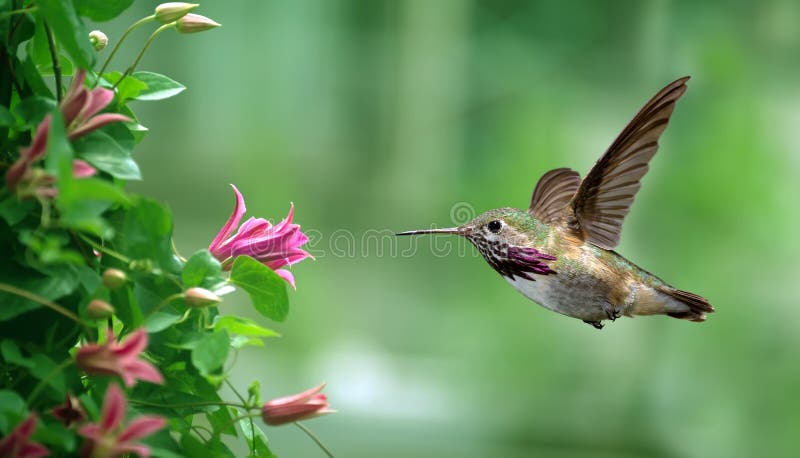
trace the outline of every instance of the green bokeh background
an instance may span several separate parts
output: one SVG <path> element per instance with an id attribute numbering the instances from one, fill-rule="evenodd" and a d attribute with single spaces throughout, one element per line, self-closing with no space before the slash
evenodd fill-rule
<path id="1" fill-rule="evenodd" d="M 800 423 L 800 328 L 798 243 L 800 148 L 800 4 L 796 1 L 361 1 L 204 1 L 199 11 L 223 24 L 220 29 L 192 36 L 161 35 L 139 68 L 162 72 L 186 84 L 189 90 L 168 102 L 137 106 L 141 121 L 152 129 L 137 151 L 146 181 L 131 188 L 168 203 L 175 213 L 177 247 L 186 254 L 207 245 L 233 208 L 228 182 L 237 184 L 247 199 L 249 215 L 280 219 L 294 201 L 297 222 L 314 235 L 316 260 L 294 266 L 298 286 L 287 323 L 273 325 L 284 337 L 238 355 L 232 379 L 243 388 L 253 379 L 261 379 L 264 398 L 288 394 L 326 380 L 331 403 L 340 413 L 308 423 L 339 457 L 632 456 L 737 457 L 794 455 Z M 707 296 L 718 310 L 702 325 L 661 317 L 618 320 L 599 332 L 582 323 L 544 310 L 515 292 L 470 249 L 445 255 L 428 241 L 394 240 L 387 232 L 462 222 L 464 214 L 502 206 L 525 207 L 537 178 L 552 167 L 567 166 L 585 173 L 641 105 L 663 85 L 684 74 L 693 75 L 625 225 L 619 252 L 679 287 Z M 268 430 L 275 452 L 284 457 L 322 456 L 300 431 L 290 426 Z M 128 23 L 149 13 L 156 2 L 138 1 L 122 18 L 102 26 L 113 42 Z M 111 68 L 124 69 L 146 34 L 135 36 Z M 220 308 L 252 316 L 245 295 L 234 295 Z"/>

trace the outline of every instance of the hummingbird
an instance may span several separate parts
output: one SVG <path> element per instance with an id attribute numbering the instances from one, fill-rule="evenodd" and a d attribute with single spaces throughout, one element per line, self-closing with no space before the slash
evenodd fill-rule
<path id="1" fill-rule="evenodd" d="M 613 321 L 622 316 L 663 315 L 701 323 L 714 309 L 706 299 L 696 294 L 677 289 L 612 250 L 618 245 L 624 218 L 628 213 L 650 161 L 657 151 L 659 138 L 667 126 L 677 101 L 686 92 L 688 76 L 676 80 L 662 89 L 643 106 L 583 179 L 573 169 L 559 168 L 546 172 L 535 186 L 528 210 L 501 208 L 490 210 L 457 227 L 408 231 L 396 235 L 449 234 L 465 237 L 478 249 L 489 265 L 517 290 L 529 299 L 552 311 L 581 320 L 598 329 L 603 329 L 603 321 Z"/>

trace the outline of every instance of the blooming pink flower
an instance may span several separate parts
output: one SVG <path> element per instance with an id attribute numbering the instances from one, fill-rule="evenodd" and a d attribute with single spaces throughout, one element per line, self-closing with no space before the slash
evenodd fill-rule
<path id="1" fill-rule="evenodd" d="M 144 328 L 140 328 L 121 342 L 115 342 L 112 330 L 108 330 L 107 342 L 103 344 L 92 343 L 84 345 L 78 349 L 76 356 L 77 365 L 88 374 L 95 375 L 117 375 L 121 377 L 127 387 L 133 386 L 137 380 L 142 380 L 162 384 L 164 380 L 158 370 L 149 363 L 138 358 L 140 353 L 147 347 L 148 337 Z"/>
<path id="2" fill-rule="evenodd" d="M 59 106 L 64 118 L 68 139 L 73 140 L 110 123 L 124 121 L 128 122 L 133 120 L 128 117 L 118 113 L 108 113 L 96 114 L 112 101 L 115 93 L 111 90 L 99 87 L 91 90 L 84 86 L 86 71 L 80 68 L 76 73 L 68 90 Z M 24 177 L 28 176 L 32 165 L 43 157 L 47 150 L 47 140 L 52 116 L 48 114 L 37 127 L 30 147 L 20 149 L 20 158 L 6 171 L 6 184 L 9 189 L 13 190 Z M 95 169 L 83 161 L 75 160 L 82 162 L 81 166 L 74 164 L 74 172 L 77 178 L 81 178 L 94 175 Z M 54 193 L 54 191 L 46 191 L 45 195 Z"/>
<path id="3" fill-rule="evenodd" d="M 126 427 L 122 428 L 122 423 L 126 415 L 127 407 L 127 402 L 120 388 L 115 384 L 111 384 L 106 391 L 105 400 L 102 408 L 100 421 L 96 423 L 89 423 L 79 428 L 78 433 L 87 439 L 80 451 L 81 457 L 104 458 L 111 458 L 120 457 L 128 453 L 133 453 L 143 458 L 150 457 L 150 449 L 146 446 L 134 442 L 139 439 L 150 435 L 166 426 L 166 421 L 160 416 L 141 416 L 130 421 Z"/>
<path id="4" fill-rule="evenodd" d="M 68 394 L 64 403 L 52 409 L 51 412 L 52 416 L 59 420 L 64 426 L 68 428 L 73 424 L 83 422 L 86 418 L 86 414 L 77 397 L 73 396 L 72 394 Z"/>
<path id="5" fill-rule="evenodd" d="M 266 424 L 275 426 L 308 419 L 335 412 L 329 408 L 326 395 L 319 392 L 326 386 L 323 383 L 318 386 L 301 393 L 295 395 L 279 398 L 266 402 L 262 407 L 262 419 Z"/>
<path id="6" fill-rule="evenodd" d="M 231 216 L 210 244 L 209 250 L 213 256 L 223 263 L 223 268 L 230 269 L 230 264 L 236 256 L 249 256 L 263 263 L 295 287 L 295 280 L 291 273 L 281 267 L 298 263 L 304 259 L 313 256 L 299 247 L 308 242 L 308 237 L 300 230 L 300 226 L 292 223 L 294 208 L 293 203 L 286 219 L 275 225 L 262 218 L 250 218 L 238 227 L 246 209 L 243 197 L 235 186 L 231 185 L 237 198 L 234 210 Z M 238 232 L 231 235 L 237 228 Z"/>
<path id="7" fill-rule="evenodd" d="M 72 140 L 80 137 L 109 123 L 118 122 L 129 122 L 133 119 L 118 113 L 108 113 L 96 114 L 113 100 L 114 94 L 112 90 L 98 87 L 91 90 L 83 85 L 87 74 L 83 69 L 77 70 L 69 88 L 60 105 L 64 118 L 64 122 L 67 129 L 68 138 Z"/>
<path id="8" fill-rule="evenodd" d="M 32 413 L 4 438 L 0 440 L 0 457 L 5 458 L 37 458 L 51 455 L 49 450 L 40 444 L 28 441 L 36 428 L 37 420 L 36 414 Z"/>

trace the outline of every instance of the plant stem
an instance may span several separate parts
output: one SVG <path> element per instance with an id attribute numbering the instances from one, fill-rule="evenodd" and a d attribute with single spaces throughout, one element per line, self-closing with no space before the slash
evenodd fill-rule
<path id="1" fill-rule="evenodd" d="M 31 393 L 26 401 L 27 406 L 31 406 L 33 402 L 44 387 L 47 381 L 53 376 L 57 373 L 62 371 L 73 363 L 73 359 L 71 357 L 66 359 L 43 378 L 39 382 L 35 387 Z"/>
<path id="2" fill-rule="evenodd" d="M 139 400 L 134 399 L 130 399 L 129 402 L 135 404 L 153 407 L 171 408 L 194 407 L 221 406 L 227 406 L 239 408 L 245 410 L 250 409 L 246 405 L 233 402 L 221 401 L 215 401 L 191 403 L 167 404 L 162 404 Z"/>
<path id="3" fill-rule="evenodd" d="M 23 289 L 18 288 L 12 285 L 0 283 L 0 290 L 8 292 L 38 303 L 55 311 L 69 318 L 84 327 L 85 325 L 78 316 L 61 306 L 43 297 Z"/>
<path id="4" fill-rule="evenodd" d="M 298 422 L 293 423 L 300 429 L 308 435 L 320 448 L 329 458 L 334 458 L 333 454 L 312 431 L 302 424 Z"/>
<path id="5" fill-rule="evenodd" d="M 123 42 L 131 32 L 140 26 L 155 19 L 155 15 L 151 15 L 141 19 L 136 22 L 129 27 L 117 42 L 113 48 L 111 52 L 104 63 L 98 75 L 101 77 L 105 70 Z"/>
<path id="6" fill-rule="evenodd" d="M 139 53 L 134 61 L 120 78 L 114 85 L 113 88 L 115 88 L 129 75 L 133 72 L 145 53 L 149 46 L 160 33 L 169 28 L 175 27 L 175 22 L 163 25 L 154 31 L 150 36 Z"/>
<path id="7" fill-rule="evenodd" d="M 36 11 L 39 8 L 35 6 L 31 6 L 31 7 L 24 8 L 5 12 L 1 14 L 0 15 L 0 20 L 4 19 L 11 16 L 19 14 L 23 14 Z"/>
<path id="8" fill-rule="evenodd" d="M 87 243 L 91 246 L 98 251 L 102 252 L 111 256 L 127 264 L 131 263 L 131 259 L 115 251 L 105 247 L 99 244 L 92 240 L 88 237 L 77 232 L 77 236 L 82 240 Z"/>
<path id="9" fill-rule="evenodd" d="M 56 90 L 57 101 L 60 103 L 62 99 L 62 92 L 61 69 L 59 62 L 58 54 L 53 33 L 47 22 L 43 22 L 46 33 L 53 67 Z"/>

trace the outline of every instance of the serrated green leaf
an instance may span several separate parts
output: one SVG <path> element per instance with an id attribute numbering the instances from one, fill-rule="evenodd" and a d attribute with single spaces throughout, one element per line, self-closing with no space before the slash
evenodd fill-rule
<path id="1" fill-rule="evenodd" d="M 132 74 L 133 77 L 146 85 L 146 89 L 141 90 L 134 100 L 146 101 L 163 100 L 174 96 L 184 91 L 186 87 L 174 80 L 158 73 L 140 71 Z"/>
<path id="2" fill-rule="evenodd" d="M 128 180 L 141 180 L 141 174 L 138 166 L 127 151 L 120 146 L 114 139 L 104 132 L 100 131 L 95 131 L 77 140 L 72 144 L 77 156 L 82 158 L 98 169 L 108 173 L 116 178 Z"/>
<path id="3" fill-rule="evenodd" d="M 83 23 L 80 19 L 71 0 L 37 0 L 36 4 L 55 35 L 56 39 L 71 57 L 74 62 L 81 68 L 92 68 L 95 58 L 94 50 L 89 40 L 88 32 Z"/>
<path id="4" fill-rule="evenodd" d="M 207 249 L 201 249 L 193 254 L 188 260 L 185 265 L 182 272 L 182 278 L 186 287 L 200 286 L 208 283 L 203 280 L 210 280 L 215 283 L 221 276 L 222 272 L 221 265 L 217 259 L 213 257 Z"/>
<path id="5" fill-rule="evenodd" d="M 191 354 L 191 359 L 192 363 L 203 376 L 208 376 L 220 369 L 227 358 L 230 347 L 230 339 L 227 332 L 224 330 L 206 334 L 195 346 Z"/>
<path id="6" fill-rule="evenodd" d="M 256 260 L 247 256 L 240 256 L 235 259 L 231 271 L 230 282 L 244 289 L 249 295 L 255 309 L 264 316 L 275 321 L 285 321 L 289 307 L 285 281 L 273 271 Z"/>
<path id="7" fill-rule="evenodd" d="M 116 17 L 133 4 L 133 0 L 75 0 L 75 6 L 78 12 L 81 16 L 88 17 L 94 21 L 98 22 L 102 22 L 110 20 Z"/>

